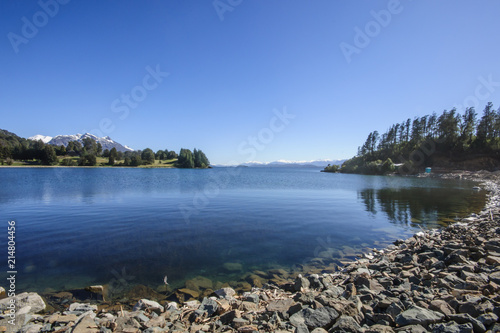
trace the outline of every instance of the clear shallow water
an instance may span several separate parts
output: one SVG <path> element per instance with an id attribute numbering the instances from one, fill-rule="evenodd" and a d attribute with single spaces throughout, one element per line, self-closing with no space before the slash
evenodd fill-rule
<path id="1" fill-rule="evenodd" d="M 18 289 L 34 291 L 73 289 L 95 284 L 111 284 L 117 281 L 129 284 L 161 285 L 165 274 L 173 287 L 181 287 L 186 279 L 201 275 L 223 282 L 236 279 L 246 271 L 282 267 L 287 269 L 319 256 L 335 258 L 339 251 L 350 252 L 349 248 L 382 247 L 395 239 L 410 235 L 421 227 L 438 227 L 446 221 L 481 209 L 485 201 L 485 193 L 472 191 L 473 184 L 465 181 L 333 174 L 320 173 L 318 169 L 268 168 L 217 168 L 206 170 L 106 168 L 2 168 L 0 172 L 0 210 L 6 236 L 0 238 L 0 247 L 5 249 L 5 263 L 7 255 L 7 221 L 16 220 Z M 231 273 L 222 267 L 226 263 L 242 264 L 243 272 Z"/>

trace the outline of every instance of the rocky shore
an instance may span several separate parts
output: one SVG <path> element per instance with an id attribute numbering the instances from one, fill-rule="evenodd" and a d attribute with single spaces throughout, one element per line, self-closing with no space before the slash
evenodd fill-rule
<path id="1" fill-rule="evenodd" d="M 489 191 L 489 201 L 482 211 L 440 230 L 422 231 L 405 240 L 398 240 L 384 250 L 374 251 L 334 272 L 298 275 L 294 280 L 277 283 L 267 283 L 240 294 L 227 287 L 201 294 L 202 299 L 173 302 L 164 299 L 157 302 L 149 299 L 141 299 L 131 308 L 118 304 L 103 306 L 103 302 L 87 303 L 72 302 L 69 296 L 59 309 L 51 308 L 41 296 L 35 293 L 24 293 L 16 296 L 15 326 L 10 324 L 9 298 L 0 299 L 0 309 L 3 314 L 0 320 L 0 331 L 29 333 L 34 332 L 292 332 L 494 332 L 500 331 L 500 174 L 487 172 L 442 175 L 441 178 L 458 178 L 482 181 L 480 186 Z M 97 294 L 105 292 L 97 286 L 91 292 Z"/>

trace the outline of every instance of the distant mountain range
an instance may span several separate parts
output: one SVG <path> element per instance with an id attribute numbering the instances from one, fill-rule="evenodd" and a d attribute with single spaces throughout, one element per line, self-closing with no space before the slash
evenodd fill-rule
<path id="1" fill-rule="evenodd" d="M 346 159 L 342 159 L 340 160 L 323 160 L 301 161 L 294 161 L 280 160 L 272 162 L 261 162 L 255 161 L 243 163 L 239 165 L 234 165 L 232 166 L 255 167 L 302 167 L 321 168 L 325 168 L 328 164 L 335 165 L 341 165 Z M 228 165 L 214 165 L 221 167 Z"/>
<path id="2" fill-rule="evenodd" d="M 118 151 L 126 152 L 127 151 L 134 151 L 133 149 L 127 146 L 121 144 L 113 140 L 109 136 L 103 137 L 98 137 L 94 135 L 89 133 L 84 134 L 68 135 L 60 135 L 53 137 L 41 135 L 37 135 L 27 138 L 33 140 L 42 140 L 44 143 L 52 145 L 60 146 L 62 145 L 67 146 L 70 141 L 76 141 L 83 142 L 84 138 L 89 138 L 93 139 L 97 142 L 101 143 L 103 150 L 107 149 L 110 150 L 115 147 Z"/>

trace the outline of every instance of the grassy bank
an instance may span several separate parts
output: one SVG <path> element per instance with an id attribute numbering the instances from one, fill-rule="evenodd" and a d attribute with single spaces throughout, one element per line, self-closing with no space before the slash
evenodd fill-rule
<path id="1" fill-rule="evenodd" d="M 77 165 L 80 157 L 58 156 L 58 160 L 57 164 L 53 165 L 47 165 L 41 164 L 39 160 L 15 160 L 9 165 L 6 164 L 0 165 L 0 167 L 40 167 L 44 168 L 51 167 L 69 167 L 74 168 L 83 167 L 87 168 L 98 167 L 124 167 L 124 159 L 120 160 L 116 160 L 114 165 L 108 165 L 108 157 L 96 157 L 96 166 L 65 166 L 60 164 L 63 159 L 69 159 L 75 162 L 73 163 Z M 136 168 L 177 168 L 177 159 L 172 159 L 168 160 L 155 160 L 153 164 L 144 165 L 136 166 Z"/>

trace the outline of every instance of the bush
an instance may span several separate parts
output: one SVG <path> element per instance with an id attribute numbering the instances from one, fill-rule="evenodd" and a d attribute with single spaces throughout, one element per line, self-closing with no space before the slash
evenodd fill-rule
<path id="1" fill-rule="evenodd" d="M 60 163 L 61 166 L 77 166 L 77 162 L 74 160 L 70 158 L 65 158 L 61 160 Z"/>
<path id="2" fill-rule="evenodd" d="M 8 165 L 13 165 L 14 161 L 12 158 L 8 157 L 7 159 L 6 157 L 5 163 Z"/>

